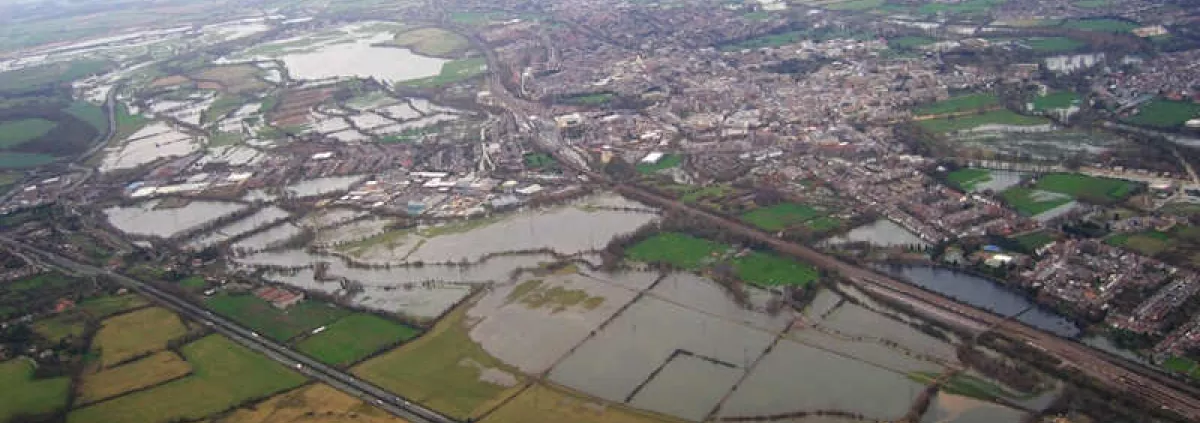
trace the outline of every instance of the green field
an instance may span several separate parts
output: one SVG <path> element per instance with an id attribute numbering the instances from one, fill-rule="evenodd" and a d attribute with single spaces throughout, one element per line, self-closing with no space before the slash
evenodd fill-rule
<path id="1" fill-rule="evenodd" d="M 58 125 L 56 123 L 45 119 L 35 118 L 29 118 L 2 122 L 0 125 L 0 149 L 12 148 L 36 139 L 45 135 Z"/>
<path id="2" fill-rule="evenodd" d="M 232 319 L 253 329 L 264 336 L 281 341 L 285 341 L 315 328 L 328 325 L 350 314 L 348 311 L 315 301 L 305 300 L 285 310 L 281 310 L 252 295 L 247 294 L 239 295 L 219 294 L 206 299 L 206 305 L 215 312 Z"/>
<path id="3" fill-rule="evenodd" d="M 627 249 L 625 253 L 632 260 L 644 262 L 664 262 L 687 270 L 697 270 L 717 259 L 732 247 L 708 240 L 681 233 L 660 233 Z"/>
<path id="4" fill-rule="evenodd" d="M 464 81 L 483 74 L 487 71 L 487 66 L 484 58 L 470 58 L 450 61 L 444 64 L 439 75 L 430 77 L 406 81 L 400 83 L 406 86 L 418 88 L 436 88 Z"/>
<path id="5" fill-rule="evenodd" d="M 842 11 L 860 11 L 878 8 L 884 4 L 884 0 L 849 0 L 823 5 L 822 7 L 829 10 Z"/>
<path id="6" fill-rule="evenodd" d="M 1022 40 L 1022 43 L 1026 45 L 1036 52 L 1049 53 L 1065 52 L 1077 50 L 1087 45 L 1086 43 L 1065 37 L 1036 37 Z"/>
<path id="7" fill-rule="evenodd" d="M 925 120 L 919 121 L 918 125 L 932 132 L 947 133 L 971 129 L 988 124 L 1019 126 L 1034 126 L 1051 123 L 1048 119 L 1042 117 L 1021 115 L 1005 109 L 1001 109 L 978 114 Z"/>
<path id="8" fill-rule="evenodd" d="M 1182 126 L 1187 120 L 1200 117 L 1200 104 L 1162 99 L 1155 99 L 1140 106 L 1137 114 L 1127 119 L 1127 122 L 1135 125 L 1162 128 L 1174 128 Z"/>
<path id="9" fill-rule="evenodd" d="M 1162 367 L 1174 372 L 1186 375 L 1194 379 L 1200 379 L 1200 366 L 1196 361 L 1189 358 L 1176 356 L 1171 356 L 1162 362 Z"/>
<path id="10" fill-rule="evenodd" d="M 217 121 L 241 107 L 246 103 L 246 99 L 236 95 L 231 95 L 225 94 L 218 97 L 202 114 L 201 123 L 209 123 Z"/>
<path id="11" fill-rule="evenodd" d="M 1044 96 L 1036 96 L 1032 101 L 1033 111 L 1043 111 L 1055 109 L 1065 109 L 1077 104 L 1080 100 L 1080 96 L 1072 92 L 1061 91 L 1054 92 Z"/>
<path id="12" fill-rule="evenodd" d="M 1137 24 L 1121 20 L 1113 19 L 1085 19 L 1081 20 L 1069 20 L 1060 25 L 1064 28 L 1102 32 L 1129 32 L 1139 27 Z"/>
<path id="13" fill-rule="evenodd" d="M 121 312 L 144 306 L 149 304 L 147 300 L 140 296 L 132 294 L 127 294 L 123 295 L 115 295 L 89 298 L 77 304 L 77 308 L 86 313 L 93 318 L 103 318 Z"/>
<path id="14" fill-rule="evenodd" d="M 773 254 L 758 252 L 753 252 L 742 257 L 735 258 L 731 262 L 739 279 L 756 286 L 763 287 L 768 287 L 788 285 L 807 285 L 818 279 L 819 275 L 817 269 L 808 264 L 780 257 Z"/>
<path id="15" fill-rule="evenodd" d="M 890 48 L 905 49 L 913 49 L 934 43 L 938 40 L 929 37 L 919 36 L 906 36 L 893 39 L 888 39 L 887 42 Z"/>
<path id="16" fill-rule="evenodd" d="M 995 108 L 1000 106 L 999 100 L 994 94 L 986 93 L 971 94 L 953 97 L 948 99 L 931 104 L 919 107 L 913 110 L 914 115 L 940 115 L 944 114 L 986 110 Z"/>
<path id="17" fill-rule="evenodd" d="M 548 169 L 557 167 L 557 162 L 551 155 L 544 153 L 529 153 L 524 156 L 523 160 L 526 167 L 532 169 Z"/>
<path id="18" fill-rule="evenodd" d="M 974 189 L 977 184 L 984 183 L 992 180 L 990 172 L 983 169 L 967 168 L 963 168 L 954 171 L 946 175 L 947 181 L 953 184 L 957 187 L 965 191 L 970 191 Z"/>
<path id="19" fill-rule="evenodd" d="M 202 276 L 190 276 L 179 281 L 178 284 L 183 287 L 194 290 L 198 290 L 203 289 L 207 286 L 207 282 L 205 280 Z"/>
<path id="20" fill-rule="evenodd" d="M 828 216 L 824 216 L 813 219 L 805 223 L 805 226 L 811 230 L 817 232 L 823 232 L 842 227 L 844 223 L 842 220 Z"/>
<path id="21" fill-rule="evenodd" d="M 941 390 L 950 394 L 965 396 L 987 401 L 999 398 L 1007 398 L 1013 396 L 994 383 L 977 377 L 960 373 L 953 376 L 942 386 Z M 924 384 L 930 383 L 939 377 L 939 373 L 925 372 L 916 372 L 908 375 L 911 380 Z"/>
<path id="22" fill-rule="evenodd" d="M 35 153 L 27 153 L 0 151 L 0 169 L 26 169 L 35 167 L 50 163 L 57 159 L 50 155 Z"/>
<path id="23" fill-rule="evenodd" d="M 74 101 L 65 111 L 87 123 L 103 135 L 108 129 L 108 118 L 103 107 L 95 105 L 85 101 Z"/>
<path id="24" fill-rule="evenodd" d="M 62 377 L 46 379 L 33 379 L 34 365 L 30 360 L 23 358 L 16 358 L 0 363 L 0 399 L 0 421 L 7 422 L 20 415 L 42 415 L 55 412 L 66 406 L 70 380 L 66 377 Z"/>
<path id="25" fill-rule="evenodd" d="M 338 366 L 348 365 L 361 360 L 388 346 L 414 338 L 419 334 L 417 330 L 371 314 L 354 314 L 345 317 L 327 326 L 325 331 L 307 338 L 297 344 L 299 350 L 327 364 Z"/>
<path id="26" fill-rule="evenodd" d="M 796 43 L 800 41 L 804 38 L 803 34 L 799 32 L 784 32 L 786 33 L 773 34 L 749 39 L 721 46 L 719 50 L 726 51 L 736 51 L 746 49 L 755 49 L 769 47 L 776 47 Z"/>
<path id="27" fill-rule="evenodd" d="M 560 100 L 560 102 L 567 104 L 583 105 L 594 106 L 606 104 L 613 100 L 616 96 L 611 93 L 591 93 L 583 95 L 565 97 Z"/>
<path id="28" fill-rule="evenodd" d="M 15 94 L 21 94 L 35 92 L 49 85 L 66 83 L 102 72 L 111 66 L 111 62 L 103 61 L 90 61 L 81 60 L 75 61 L 36 66 L 0 73 L 0 92 Z"/>
<path id="29" fill-rule="evenodd" d="M 1148 232 L 1131 234 L 1126 233 L 1118 234 L 1109 237 L 1104 241 L 1110 245 L 1128 249 L 1146 256 L 1152 257 L 1166 251 L 1172 247 L 1171 234 L 1155 231 Z"/>
<path id="30" fill-rule="evenodd" d="M 1072 200 L 1068 197 L 1051 194 L 1042 193 L 1032 189 L 1021 187 L 1014 187 L 1006 190 L 1001 193 L 1002 198 L 1012 207 L 1021 213 L 1027 216 L 1034 216 L 1068 203 Z"/>
<path id="31" fill-rule="evenodd" d="M 85 329 L 87 321 L 87 317 L 79 313 L 67 312 L 63 312 L 50 317 L 37 320 L 31 325 L 34 332 L 51 341 L 56 343 L 67 338 L 77 338 L 81 336 Z"/>
<path id="32" fill-rule="evenodd" d="M 354 367 L 352 373 L 394 393 L 460 420 L 478 416 L 483 409 L 490 408 L 520 389 L 519 387 L 506 387 L 481 380 L 484 368 L 504 372 L 520 380 L 521 374 L 489 354 L 469 337 L 465 319 L 466 311 L 461 307 L 448 315 L 428 333 L 414 341 Z"/>
<path id="33" fill-rule="evenodd" d="M 917 9 L 917 13 L 925 15 L 945 14 L 950 15 L 981 15 L 987 13 L 994 7 L 1004 2 L 1004 0 L 967 0 L 957 3 L 924 3 Z"/>
<path id="34" fill-rule="evenodd" d="M 417 54 L 436 57 L 446 57 L 451 54 L 465 50 L 470 46 L 469 40 L 459 34 L 438 28 L 420 28 L 396 34 L 391 44 L 410 49 Z"/>
<path id="35" fill-rule="evenodd" d="M 765 230 L 772 231 L 779 231 L 795 225 L 801 224 L 825 215 L 825 213 L 811 206 L 794 203 L 783 203 L 771 206 L 759 208 L 742 215 L 741 219 L 746 222 Z"/>
<path id="36" fill-rule="evenodd" d="M 649 164 L 640 162 L 635 166 L 639 173 L 645 174 L 649 174 L 657 172 L 661 170 L 677 167 L 682 163 L 683 159 L 682 155 L 672 154 L 665 154 L 657 163 Z"/>
<path id="37" fill-rule="evenodd" d="M 1095 177 L 1078 174 L 1057 173 L 1044 175 L 1038 179 L 1035 187 L 1041 190 L 1065 194 L 1080 200 L 1096 203 L 1102 203 L 1118 201 L 1125 199 L 1137 188 L 1137 184 L 1123 180 Z"/>
<path id="38" fill-rule="evenodd" d="M 194 370 L 191 375 L 150 389 L 129 394 L 73 411 L 66 421 L 73 423 L 123 423 L 127 422 L 158 423 L 199 420 L 234 407 L 248 400 L 260 398 L 299 386 L 306 381 L 303 376 L 219 335 L 211 335 L 181 347 L 182 355 Z"/>
<path id="39" fill-rule="evenodd" d="M 1111 5 L 1113 0 L 1074 0 L 1073 4 L 1078 7 L 1091 9 L 1102 8 Z"/>

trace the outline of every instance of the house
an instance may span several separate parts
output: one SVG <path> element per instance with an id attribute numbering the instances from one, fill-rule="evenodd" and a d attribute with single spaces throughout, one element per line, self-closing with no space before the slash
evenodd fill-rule
<path id="1" fill-rule="evenodd" d="M 265 286 L 254 291 L 254 295 L 259 298 L 271 303 L 275 307 L 281 309 L 286 309 L 304 300 L 305 296 L 303 292 L 295 292 L 281 288 L 269 286 Z"/>
<path id="2" fill-rule="evenodd" d="M 57 302 L 55 306 L 55 313 L 60 313 L 74 308 L 76 304 L 73 300 L 65 298 L 60 298 Z"/>

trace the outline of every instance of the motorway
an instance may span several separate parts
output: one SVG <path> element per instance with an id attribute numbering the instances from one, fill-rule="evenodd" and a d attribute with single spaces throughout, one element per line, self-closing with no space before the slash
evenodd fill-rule
<path id="1" fill-rule="evenodd" d="M 410 402 L 370 383 L 331 367 L 263 337 L 253 331 L 156 287 L 114 272 L 77 262 L 58 255 L 0 235 L 0 243 L 18 251 L 41 257 L 44 261 L 78 274 L 106 276 L 187 318 L 200 322 L 217 332 L 292 369 L 296 369 L 310 377 L 347 393 L 413 423 L 457 423 L 457 421 L 422 406 Z"/>

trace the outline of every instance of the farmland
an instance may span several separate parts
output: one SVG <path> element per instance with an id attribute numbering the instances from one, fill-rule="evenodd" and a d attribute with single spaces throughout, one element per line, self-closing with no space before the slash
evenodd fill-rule
<path id="1" fill-rule="evenodd" d="M 102 422 L 134 422 L 157 423 L 200 419 L 231 408 L 245 401 L 266 396 L 299 386 L 305 381 L 304 377 L 220 336 L 212 335 L 181 347 L 182 353 L 194 370 L 191 375 L 145 390 L 132 393 L 73 411 L 68 417 L 67 422 L 91 423 Z"/>
<path id="2" fill-rule="evenodd" d="M 461 308 L 449 314 L 428 333 L 414 341 L 352 368 L 353 373 L 390 391 L 444 413 L 453 418 L 460 419 L 477 416 L 516 392 L 520 377 L 517 372 L 489 354 L 469 337 L 466 325 L 465 309 Z"/>
<path id="3" fill-rule="evenodd" d="M 975 185 L 987 182 L 991 180 L 991 176 L 989 171 L 981 169 L 967 168 L 959 169 L 947 174 L 946 179 L 957 187 L 966 191 L 970 191 L 974 189 Z"/>
<path id="4" fill-rule="evenodd" d="M 188 330 L 175 314 L 162 308 L 148 308 L 114 317 L 104 320 L 93 342 L 93 349 L 100 353 L 103 367 L 109 367 L 140 355 L 164 349 L 169 341 L 184 335 Z"/>
<path id="5" fill-rule="evenodd" d="M 988 125 L 1031 126 L 1041 125 L 1051 123 L 1047 118 L 1021 115 L 1005 109 L 969 115 L 954 117 L 924 120 L 917 122 L 921 126 L 930 131 L 940 133 L 948 133 L 973 129 L 981 126 Z"/>
<path id="6" fill-rule="evenodd" d="M 595 423 L 656 423 L 679 422 L 678 420 L 644 411 L 609 404 L 549 383 L 538 383 L 525 390 L 484 419 L 480 423 L 523 423 L 543 421 L 550 422 Z"/>
<path id="7" fill-rule="evenodd" d="M 364 423 L 408 423 L 387 412 L 369 405 L 358 399 L 350 396 L 327 385 L 318 384 L 303 387 L 277 395 L 251 407 L 239 409 L 224 417 L 212 421 L 219 423 L 275 423 L 294 422 L 317 423 L 341 423 L 350 421 Z"/>
<path id="8" fill-rule="evenodd" d="M 91 403 L 110 398 L 126 393 L 162 383 L 185 376 L 191 372 L 191 366 L 174 352 L 168 351 L 162 351 L 136 361 L 113 368 L 103 370 L 97 373 L 84 375 L 81 379 L 81 386 L 76 401 L 84 404 Z"/>
<path id="9" fill-rule="evenodd" d="M 80 313 L 61 313 L 54 316 L 38 320 L 33 323 L 32 328 L 35 332 L 53 342 L 58 342 L 68 338 L 77 338 L 84 332 L 86 321 L 86 317 Z"/>
<path id="10" fill-rule="evenodd" d="M 1200 104 L 1162 99 L 1155 99 L 1139 107 L 1138 113 L 1126 119 L 1127 122 L 1135 125 L 1159 128 L 1176 128 L 1183 125 L 1188 120 L 1200 116 Z"/>
<path id="11" fill-rule="evenodd" d="M 418 330 L 369 314 L 354 314 L 345 317 L 331 324 L 322 332 L 307 338 L 297 344 L 299 350 L 328 364 L 340 366 L 354 363 L 388 346 L 414 338 L 419 334 Z"/>
<path id="12" fill-rule="evenodd" d="M 36 139 L 45 135 L 53 129 L 57 124 L 49 120 L 37 118 L 31 118 L 8 121 L 0 123 L 0 149 L 12 148 Z"/>
<path id="13" fill-rule="evenodd" d="M 143 297 L 136 295 L 128 294 L 130 295 L 117 295 L 97 297 L 90 298 L 83 301 L 78 304 L 78 309 L 88 314 L 94 318 L 103 318 L 118 313 L 147 305 L 148 301 Z"/>
<path id="14" fill-rule="evenodd" d="M 263 335 L 276 340 L 284 341 L 321 326 L 328 325 L 349 314 L 347 311 L 314 301 L 304 301 L 285 310 L 279 310 L 268 303 L 252 295 L 244 294 L 239 295 L 221 294 L 207 299 L 206 303 L 208 307 L 217 313 L 230 318 L 255 330 Z"/>
<path id="15" fill-rule="evenodd" d="M 8 421 L 17 415 L 41 415 L 55 412 L 66 406 L 70 382 L 68 378 L 62 377 L 47 379 L 33 379 L 34 365 L 30 360 L 19 358 L 0 362 L 0 389 L 3 393 L 0 397 L 0 421 Z"/>
<path id="16" fill-rule="evenodd" d="M 916 108 L 913 112 L 916 115 L 941 115 L 945 114 L 987 110 L 999 107 L 999 100 L 995 95 L 988 93 L 977 93 L 975 94 L 963 95 Z"/>

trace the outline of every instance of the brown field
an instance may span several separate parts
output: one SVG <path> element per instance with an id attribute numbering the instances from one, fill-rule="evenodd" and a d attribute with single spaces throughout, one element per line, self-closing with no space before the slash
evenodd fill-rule
<path id="1" fill-rule="evenodd" d="M 285 94 L 281 103 L 271 115 L 270 120 L 274 126 L 281 127 L 303 125 L 309 123 L 309 110 L 332 96 L 333 89 L 309 89 L 298 91 L 291 91 Z"/>
<path id="2" fill-rule="evenodd" d="M 222 90 L 231 93 L 237 93 L 267 89 L 270 85 L 266 82 L 257 78 L 259 71 L 257 67 L 250 65 L 233 65 L 231 66 L 218 66 L 205 69 L 191 74 L 192 78 L 202 83 L 207 82 L 219 84 Z"/>
<path id="3" fill-rule="evenodd" d="M 180 75 L 171 75 L 173 76 L 162 77 L 155 80 L 151 82 L 150 87 L 153 88 L 169 87 L 172 86 L 181 85 L 190 82 L 190 79 L 184 76 Z"/>
<path id="4" fill-rule="evenodd" d="M 338 423 L 350 421 L 364 423 L 409 423 L 406 421 L 324 384 L 314 384 L 277 395 L 250 408 L 238 409 L 226 416 L 212 420 L 215 423 Z"/>
<path id="5" fill-rule="evenodd" d="M 105 368 L 143 354 L 163 350 L 170 340 L 184 335 L 187 331 L 186 327 L 175 314 L 165 309 L 154 307 L 120 315 L 104 320 L 94 339 L 92 348 L 101 354 L 101 366 Z"/>
<path id="6" fill-rule="evenodd" d="M 681 420 L 603 402 L 555 385 L 539 383 L 532 386 L 482 420 L 481 423 L 502 423 L 551 422 L 593 423 L 683 423 Z"/>
<path id="7" fill-rule="evenodd" d="M 175 353 L 170 351 L 162 351 L 130 363 L 96 373 L 82 375 L 79 394 L 76 400 L 77 404 L 85 404 L 95 402 L 117 396 L 132 391 L 156 385 L 188 375 L 192 370 L 190 365 Z"/>

